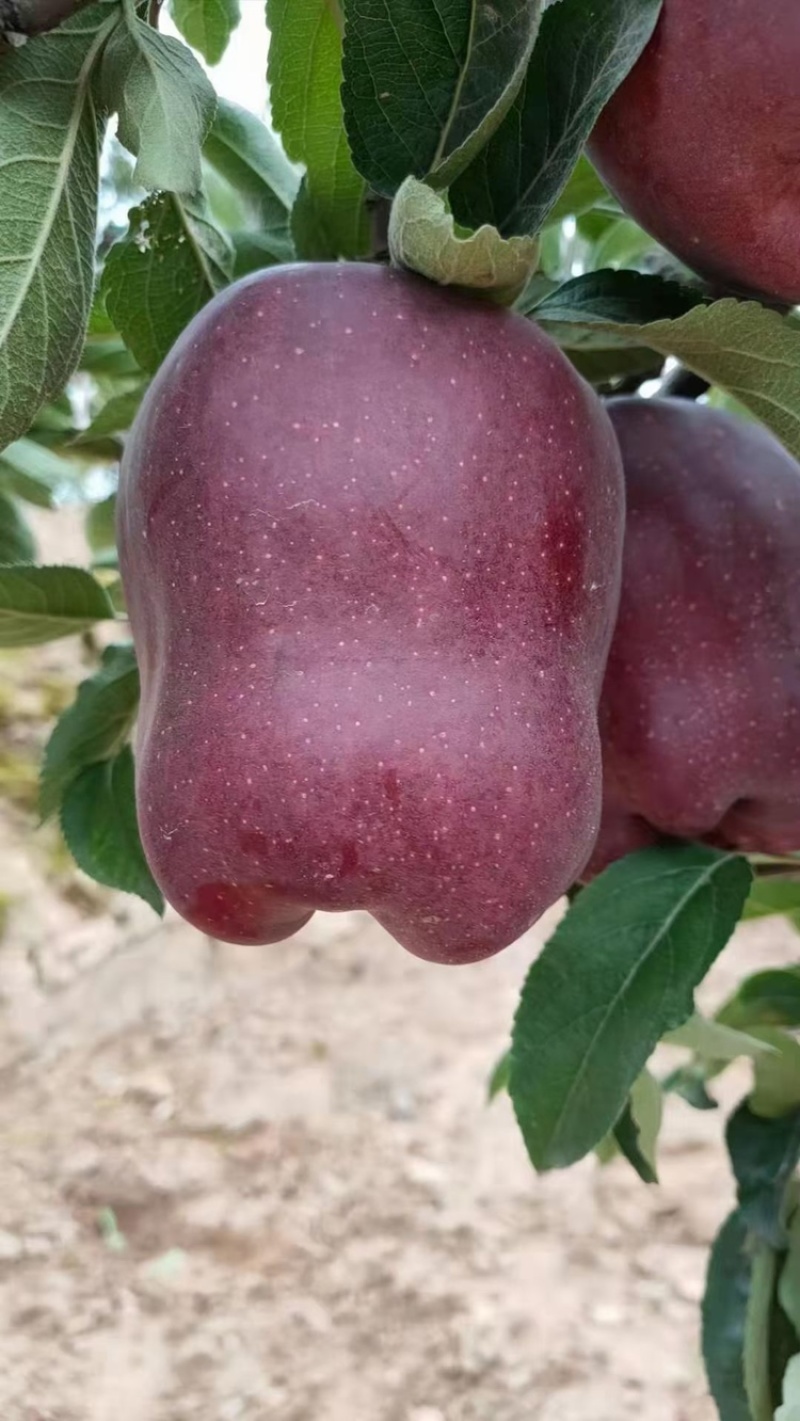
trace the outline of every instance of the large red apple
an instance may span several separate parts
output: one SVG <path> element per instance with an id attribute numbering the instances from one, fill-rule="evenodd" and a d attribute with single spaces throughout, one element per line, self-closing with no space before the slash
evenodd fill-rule
<path id="1" fill-rule="evenodd" d="M 681 400 L 621 398 L 607 404 L 624 456 L 627 514 L 622 595 L 600 706 L 605 778 L 602 829 L 589 872 L 664 835 L 699 839 L 741 850 L 780 854 L 800 850 L 800 466 L 764 428 L 725 412 Z"/>
<path id="2" fill-rule="evenodd" d="M 384 267 L 330 264 L 273 268 L 235 284 L 203 310 L 175 346 L 148 392 L 126 448 L 119 498 L 119 542 L 124 583 L 142 675 L 137 797 L 143 841 L 150 865 L 169 902 L 204 932 L 232 941 L 262 943 L 289 936 L 317 909 L 368 909 L 408 950 L 436 961 L 463 962 L 493 954 L 519 936 L 580 874 L 598 830 L 601 786 L 597 702 L 618 599 L 624 490 L 618 448 L 602 404 L 545 335 L 519 316 Z"/>
<path id="3" fill-rule="evenodd" d="M 800 8 L 799 0 L 665 0 L 653 38 L 600 117 L 588 148 L 593 163 L 629 213 L 648 231 L 691 268 L 724 287 L 758 293 L 789 305 L 800 302 Z"/>

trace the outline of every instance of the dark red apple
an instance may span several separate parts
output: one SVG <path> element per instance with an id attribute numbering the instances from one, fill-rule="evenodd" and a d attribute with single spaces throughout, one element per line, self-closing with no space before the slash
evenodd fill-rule
<path id="1" fill-rule="evenodd" d="M 800 303 L 800 3 L 795 0 L 666 0 L 652 40 L 599 118 L 588 151 L 601 176 L 635 220 L 691 268 L 724 287 L 760 294 L 786 304 Z"/>
<path id="2" fill-rule="evenodd" d="M 600 836 L 589 872 L 664 835 L 705 840 L 735 849 L 781 854 L 800 849 L 800 466 L 764 428 L 728 413 L 680 400 L 621 398 L 607 404 L 622 450 L 628 495 L 622 595 L 601 701 L 601 729 L 604 757 L 604 811 Z"/>
<path id="3" fill-rule="evenodd" d="M 147 394 L 126 449 L 118 503 L 122 573 L 142 675 L 137 794 L 142 837 L 150 865 L 169 902 L 201 930 L 230 941 L 263 943 L 289 936 L 317 909 L 368 909 L 409 951 L 440 962 L 465 962 L 491 955 L 518 937 L 579 875 L 597 835 L 601 789 L 597 702 L 618 599 L 623 524 L 623 486 L 618 447 L 601 402 L 544 334 L 519 316 L 385 267 L 329 264 L 272 268 L 235 284 L 202 311 L 175 346 Z"/>

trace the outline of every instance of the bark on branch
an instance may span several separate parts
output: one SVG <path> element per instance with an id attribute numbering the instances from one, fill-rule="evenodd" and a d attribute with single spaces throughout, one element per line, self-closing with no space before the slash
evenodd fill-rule
<path id="1" fill-rule="evenodd" d="M 55 28 L 90 3 L 92 0 L 0 0 L 0 33 L 25 36 L 32 36 Z"/>

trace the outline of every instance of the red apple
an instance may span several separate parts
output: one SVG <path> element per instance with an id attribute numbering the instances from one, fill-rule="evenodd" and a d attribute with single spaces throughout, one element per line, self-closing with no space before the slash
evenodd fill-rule
<path id="1" fill-rule="evenodd" d="M 735 849 L 781 854 L 800 849 L 800 466 L 764 428 L 728 413 L 682 400 L 621 398 L 607 404 L 622 450 L 628 498 L 621 602 L 601 699 L 601 730 L 604 758 L 604 808 L 601 832 L 589 873 L 663 835 L 705 840 Z"/>
<path id="2" fill-rule="evenodd" d="M 635 220 L 692 269 L 725 288 L 759 293 L 786 304 L 800 303 L 800 2 L 794 0 L 665 0 L 652 40 L 599 118 L 588 152 L 604 180 Z"/>
<path id="3" fill-rule="evenodd" d="M 147 394 L 125 450 L 119 501 L 120 562 L 142 677 L 137 794 L 142 837 L 149 863 L 168 900 L 200 930 L 229 941 L 263 943 L 288 937 L 317 909 L 367 909 L 412 953 L 446 963 L 487 957 L 516 939 L 578 876 L 597 836 L 601 789 L 597 704 L 618 598 L 623 522 L 623 486 L 618 447 L 602 404 L 545 335 L 518 315 L 379 265 L 274 267 L 235 284 L 203 310 L 176 344 Z"/>

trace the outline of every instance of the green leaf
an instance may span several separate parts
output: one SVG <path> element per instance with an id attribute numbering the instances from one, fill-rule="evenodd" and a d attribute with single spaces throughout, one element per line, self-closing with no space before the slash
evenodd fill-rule
<path id="1" fill-rule="evenodd" d="M 661 1087 L 649 1071 L 644 1070 L 634 1084 L 630 1098 L 613 1130 L 613 1136 L 619 1148 L 642 1180 L 646 1183 L 658 1183 L 656 1149 L 663 1115 L 663 1097 Z"/>
<path id="2" fill-rule="evenodd" d="M 800 1045 L 794 1038 L 777 1027 L 753 1027 L 753 1032 L 772 1048 L 767 1055 L 757 1057 L 754 1068 L 754 1087 L 749 1099 L 750 1108 L 756 1115 L 767 1118 L 783 1116 L 800 1107 Z"/>
<path id="3" fill-rule="evenodd" d="M 36 560 L 36 547 L 33 535 L 14 499 L 0 490 L 0 564 L 31 563 Z"/>
<path id="4" fill-rule="evenodd" d="M 800 458 L 800 326 L 754 301 L 737 301 L 731 297 L 708 304 L 698 304 L 698 293 L 678 284 L 629 272 L 603 272 L 573 279 L 537 305 L 533 314 L 542 324 L 558 326 L 560 340 L 567 325 L 603 330 L 633 344 L 642 344 L 679 360 L 686 367 L 727 391 L 773 431 L 795 457 Z M 677 309 L 683 303 L 684 311 L 661 309 L 673 303 Z"/>
<path id="5" fill-rule="evenodd" d="M 217 177 L 238 199 L 241 215 L 235 225 L 245 227 L 275 261 L 291 261 L 295 256 L 290 227 L 291 212 L 300 184 L 300 176 L 267 126 L 245 109 L 221 99 L 204 148 L 204 155 Z"/>
<path id="6" fill-rule="evenodd" d="M 770 969 L 751 975 L 740 984 L 736 992 L 717 1014 L 718 1021 L 740 1030 L 765 1025 L 800 1026 L 800 967 L 781 969 Z M 752 893 L 747 903 L 752 902 Z"/>
<path id="7" fill-rule="evenodd" d="M 92 299 L 100 137 L 100 125 L 92 95 L 92 72 L 114 19 L 105 5 L 93 5 L 54 30 L 0 56 L 0 306 L 0 449 L 26 431 L 42 402 L 62 388 L 78 362 Z"/>
<path id="8" fill-rule="evenodd" d="M 612 335 L 623 341 L 632 341 L 631 329 L 673 320 L 690 311 L 705 299 L 700 291 L 680 283 L 638 273 L 606 270 L 574 278 L 530 304 L 517 303 L 523 314 L 532 314 L 537 321 L 548 326 L 572 326 L 576 334 L 580 329 Z"/>
<path id="9" fill-rule="evenodd" d="M 106 106 L 118 113 L 118 138 L 137 159 L 132 180 L 141 187 L 192 196 L 200 188 L 202 179 L 201 158 L 202 146 L 214 116 L 217 98 L 213 87 L 192 53 L 179 41 L 156 30 L 125 9 L 126 20 L 116 27 L 104 51 L 101 70 L 101 86 Z"/>
<path id="10" fill-rule="evenodd" d="M 790 1360 L 785 1374 L 782 1391 L 783 1395 L 783 1403 L 775 1413 L 775 1421 L 800 1421 L 800 1355 L 795 1354 Z"/>
<path id="11" fill-rule="evenodd" d="M 785 915 L 800 929 L 800 880 L 764 877 L 756 877 L 744 910 L 744 918 L 749 920 L 777 914 Z"/>
<path id="12" fill-rule="evenodd" d="M 116 381 L 130 379 L 133 383 L 141 378 L 141 370 L 120 336 L 116 331 L 112 334 L 88 338 L 81 356 L 80 369 L 92 374 L 97 380 L 111 379 Z"/>
<path id="13" fill-rule="evenodd" d="M 800 1344 L 796 1331 L 780 1305 L 777 1285 L 773 1290 L 773 1303 L 770 1324 L 770 1387 L 773 1406 L 776 1406 L 781 1395 L 788 1368 L 793 1357 L 797 1355 Z M 777 1269 L 780 1269 L 784 1255 L 779 1255 L 776 1259 Z"/>
<path id="14" fill-rule="evenodd" d="M 51 508 L 55 505 L 58 493 L 75 484 L 75 467 L 64 459 L 30 438 L 20 438 L 5 448 L 0 455 L 0 485 L 17 496 L 37 506 Z"/>
<path id="15" fill-rule="evenodd" d="M 451 189 L 450 196 L 456 220 L 473 227 L 489 221 L 506 236 L 537 234 L 568 180 L 601 110 L 633 65 L 652 34 L 662 0 L 560 0 L 546 8 L 536 44 L 521 87 L 502 125 Z"/>
<path id="16" fill-rule="evenodd" d="M 582 154 L 561 194 L 548 214 L 545 225 L 559 224 L 570 216 L 578 216 L 590 210 L 600 203 L 608 203 L 612 201 L 602 181 L 585 154 Z"/>
<path id="17" fill-rule="evenodd" d="M 42 818 L 46 819 L 58 810 L 68 787 L 86 766 L 115 757 L 128 738 L 139 701 L 139 678 L 134 650 L 131 645 L 117 644 L 105 648 L 99 670 L 80 685 L 74 702 L 60 716 L 47 744 L 40 779 L 39 807 Z"/>
<path id="18" fill-rule="evenodd" d="M 587 267 L 592 270 L 624 267 L 633 265 L 655 246 L 653 238 L 634 222 L 626 218 L 618 218 L 611 221 L 606 230 L 593 246 Z"/>
<path id="19" fill-rule="evenodd" d="M 442 195 L 411 176 L 401 186 L 392 204 L 388 235 L 390 253 L 394 263 L 412 270 L 442 285 L 454 285 L 489 294 L 498 301 L 512 301 L 526 285 L 536 262 L 538 248 L 535 240 L 528 238 L 503 239 L 493 227 L 485 226 L 462 237 L 456 233 L 453 220 Z"/>
<path id="20" fill-rule="evenodd" d="M 693 1012 L 693 991 L 728 940 L 738 920 L 752 875 L 745 859 L 689 844 L 646 849 L 614 864 L 583 889 L 529 972 L 513 1026 L 510 1092 L 530 1158 L 538 1170 L 567 1165 L 582 1157 L 617 1121 L 632 1086 L 664 1032 L 682 1024 Z"/>
<path id="21" fill-rule="evenodd" d="M 789 1227 L 788 1240 L 788 1253 L 784 1262 L 778 1287 L 779 1300 L 784 1311 L 792 1323 L 796 1331 L 800 1336 L 800 1210 L 795 1208 Z"/>
<path id="22" fill-rule="evenodd" d="M 626 348 L 614 345 L 603 348 L 591 344 L 587 346 L 562 346 L 564 353 L 584 378 L 597 387 L 612 392 L 620 381 L 637 375 L 641 381 L 658 378 L 663 370 L 664 358 L 644 347 L 632 347 Z"/>
<path id="23" fill-rule="evenodd" d="M 779 1118 L 766 1119 L 756 1115 L 745 1100 L 727 1122 L 726 1141 L 737 1185 L 739 1208 L 750 1229 L 773 1247 L 785 1246 L 787 1236 L 785 1215 L 787 1187 L 800 1157 L 800 1108 Z"/>
<path id="24" fill-rule="evenodd" d="M 330 0 L 267 0 L 267 16 L 270 35 L 268 74 L 273 121 L 290 159 L 305 166 L 306 176 L 304 203 L 313 210 L 313 223 L 306 212 L 304 225 L 323 235 L 327 252 L 334 257 L 360 257 L 370 250 L 369 226 L 365 205 L 366 184 L 353 165 L 345 132 L 340 92 L 342 57 L 341 35 Z M 300 256 L 309 255 L 298 248 Z"/>
<path id="25" fill-rule="evenodd" d="M 489 1079 L 487 1090 L 488 1102 L 491 1103 L 498 1095 L 507 1091 L 510 1077 L 510 1051 L 506 1051 L 496 1062 Z"/>
<path id="26" fill-rule="evenodd" d="M 685 1047 L 693 1051 L 698 1056 L 713 1062 L 728 1062 L 744 1056 L 755 1058 L 766 1053 L 772 1053 L 773 1049 L 763 1040 L 730 1027 L 717 1020 L 709 1020 L 695 1013 L 684 1025 L 664 1036 L 663 1044 L 678 1047 Z"/>
<path id="27" fill-rule="evenodd" d="M 744 1344 L 752 1267 L 748 1247 L 748 1230 L 738 1208 L 730 1215 L 718 1234 L 711 1251 L 702 1310 L 702 1348 L 709 1388 L 722 1421 L 752 1421 L 744 1380 Z"/>
<path id="28" fill-rule="evenodd" d="M 61 825 L 65 840 L 78 866 L 98 883 L 141 896 L 159 915 L 164 911 L 163 898 L 149 870 L 141 843 L 136 816 L 133 755 L 128 745 L 114 758 L 86 767 L 68 787 L 62 806 Z"/>
<path id="29" fill-rule="evenodd" d="M 281 263 L 285 258 L 276 256 L 274 243 L 269 239 L 262 239 L 259 234 L 246 231 L 235 231 L 230 234 L 234 249 L 233 278 L 238 279 L 254 271 L 263 269 Z"/>
<path id="30" fill-rule="evenodd" d="M 204 154 L 213 167 L 245 200 L 261 231 L 272 227 L 285 233 L 289 214 L 296 198 L 300 182 L 300 173 L 287 157 L 276 137 L 264 123 L 247 110 L 225 99 L 220 98 L 214 120 L 204 146 Z"/>
<path id="31" fill-rule="evenodd" d="M 226 50 L 232 33 L 239 23 L 241 16 L 239 0 L 171 0 L 171 10 L 174 23 L 185 39 L 192 47 L 200 52 L 208 63 L 213 66 L 219 62 Z"/>
<path id="32" fill-rule="evenodd" d="M 702 1064 L 691 1063 L 679 1067 L 661 1080 L 663 1093 L 673 1093 L 678 1095 L 693 1108 L 702 1111 L 718 1109 L 717 1103 L 709 1093 L 706 1084 L 707 1076 Z"/>
<path id="33" fill-rule="evenodd" d="M 132 210 L 129 235 L 113 246 L 107 258 L 103 275 L 103 292 L 111 316 L 140 365 L 148 371 L 156 370 L 179 335 L 196 313 L 228 282 L 234 256 L 228 240 L 210 221 L 201 199 L 182 200 L 168 193 L 147 198 L 142 205 Z"/>
<path id="34" fill-rule="evenodd" d="M 348 136 L 356 166 L 374 189 L 390 197 L 409 174 L 427 180 L 430 185 L 446 188 L 468 164 L 506 116 L 521 86 L 539 27 L 542 0 L 495 0 L 492 6 L 477 0 L 445 5 L 434 0 L 349 0 L 345 35 L 343 96 Z"/>
<path id="35" fill-rule="evenodd" d="M 109 435 L 127 431 L 132 423 L 146 390 L 146 382 L 111 397 L 102 407 L 86 429 L 80 432 L 73 441 L 73 445 L 78 446 L 95 441 Z"/>
<path id="36" fill-rule="evenodd" d="M 91 505 L 87 511 L 85 526 L 86 535 L 93 557 L 93 564 L 103 566 L 117 566 L 116 551 L 116 494 L 111 494 L 106 498 Z"/>
<path id="37" fill-rule="evenodd" d="M 754 1245 L 752 1256 L 750 1288 L 747 1306 L 743 1357 L 745 1386 L 752 1421 L 774 1421 L 774 1410 L 770 1371 L 770 1328 L 776 1280 L 776 1255 L 770 1245 L 761 1240 Z"/>
<path id="38" fill-rule="evenodd" d="M 113 608 L 103 588 L 89 573 L 79 568 L 66 566 L 0 568 L 0 647 L 14 647 L 38 644 L 83 631 L 99 620 L 114 617 Z"/>

